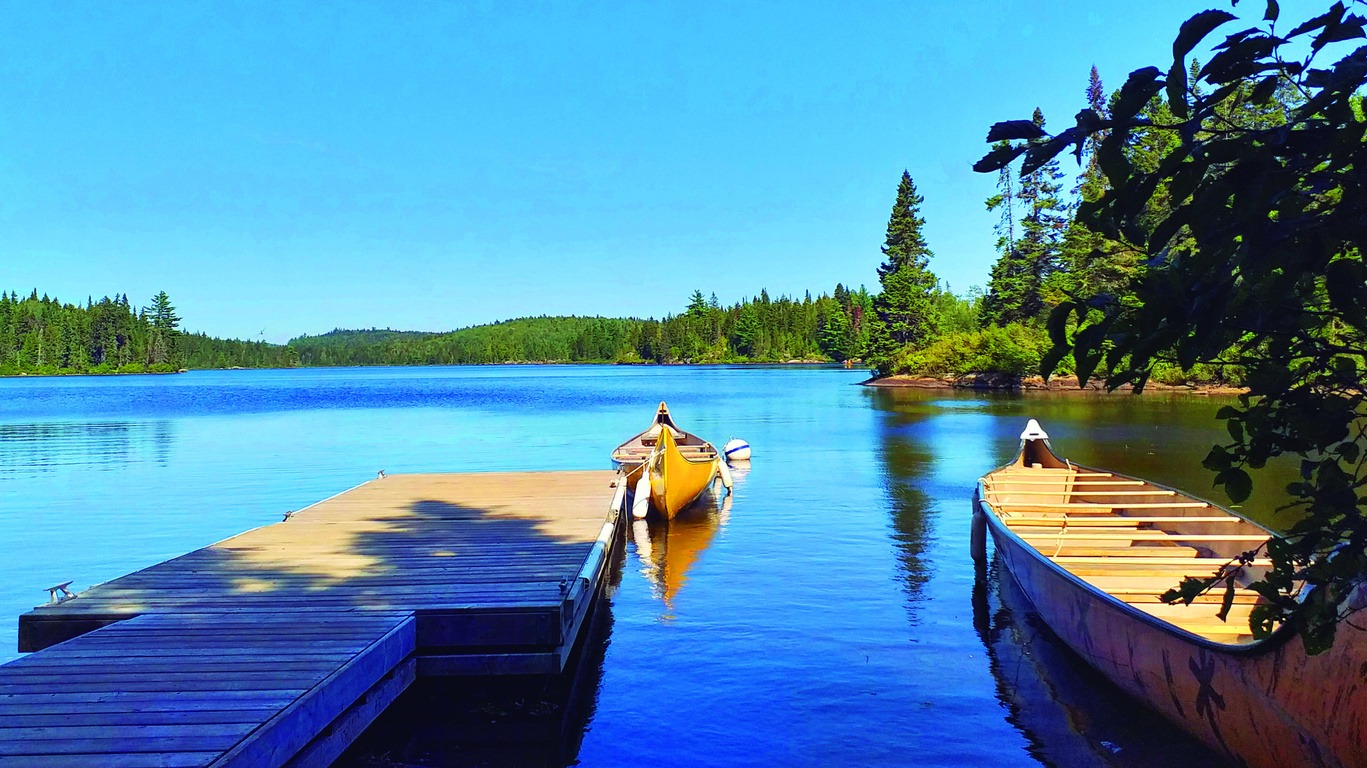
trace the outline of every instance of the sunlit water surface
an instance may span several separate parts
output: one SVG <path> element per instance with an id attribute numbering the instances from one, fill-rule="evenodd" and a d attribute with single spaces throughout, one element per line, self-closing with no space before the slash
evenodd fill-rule
<path id="1" fill-rule="evenodd" d="M 509 764 L 662 765 L 1221 765 L 1085 669 L 1035 621 L 1022 597 L 992 569 L 978 584 L 968 552 L 969 497 L 977 476 L 1012 457 L 1025 418 L 1040 418 L 1061 453 L 1078 462 L 1111 468 L 1216 497 L 1199 459 L 1223 434 L 1213 415 L 1219 403 L 1199 397 L 1014 396 L 863 388 L 858 370 L 789 368 L 506 366 L 502 367 L 200 372 L 171 376 L 0 380 L 0 661 L 15 656 L 15 616 L 45 599 L 45 586 L 73 579 L 77 590 L 222 539 L 364 481 L 377 473 L 606 468 L 611 447 L 645 426 L 658 400 L 667 400 L 682 426 L 717 442 L 741 435 L 755 446 L 753 466 L 738 472 L 734 498 L 674 529 L 637 526 L 576 686 L 581 704 L 563 744 L 506 758 Z M 499 754 L 424 743 L 421 734 L 397 734 L 363 757 L 366 764 L 498 765 Z"/>

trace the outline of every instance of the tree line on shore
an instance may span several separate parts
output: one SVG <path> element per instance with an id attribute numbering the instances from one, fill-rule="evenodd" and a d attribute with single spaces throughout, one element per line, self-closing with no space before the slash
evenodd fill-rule
<path id="1" fill-rule="evenodd" d="M 442 333 L 337 330 L 317 336 L 304 336 L 289 341 L 303 365 L 487 364 L 509 362 L 676 363 L 784 362 L 792 360 L 841 361 L 859 356 L 866 345 L 873 298 L 865 289 L 849 290 L 839 283 L 831 294 L 771 298 L 766 291 L 727 307 L 695 290 L 683 312 L 658 319 L 587 317 L 549 317 L 521 318 Z"/>
<path id="2" fill-rule="evenodd" d="M 181 320 L 165 291 L 158 293 L 146 307 L 134 308 L 126 294 L 87 300 L 84 305 L 63 302 L 34 291 L 24 299 L 14 292 L 0 292 L 0 375 L 31 374 L 79 374 L 173 372 L 182 368 L 281 367 L 297 364 L 297 358 L 290 348 L 259 342 L 219 339 L 179 330 Z"/>
<path id="3" fill-rule="evenodd" d="M 135 308 L 126 295 L 87 300 L 84 305 L 65 303 L 34 291 L 22 300 L 17 293 L 0 293 L 0 375 L 171 372 L 186 368 L 262 368 L 308 366 L 482 364 L 517 362 L 656 363 L 722 363 L 850 360 L 862 357 L 867 347 L 874 298 L 862 287 L 851 291 L 839 283 L 829 295 L 771 298 L 766 291 L 727 307 L 695 290 L 684 311 L 662 318 L 548 317 L 522 318 L 439 333 L 380 330 L 335 330 L 326 334 L 298 337 L 285 344 L 214 338 L 180 329 L 181 320 L 166 293 L 160 291 L 146 307 Z"/>

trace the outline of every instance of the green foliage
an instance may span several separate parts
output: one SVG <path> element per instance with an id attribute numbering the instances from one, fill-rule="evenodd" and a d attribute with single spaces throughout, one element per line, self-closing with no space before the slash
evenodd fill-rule
<path id="1" fill-rule="evenodd" d="M 1065 207 L 1059 196 L 1062 174 L 1056 160 L 1051 160 L 1026 171 L 1023 167 L 1012 195 L 1009 174 L 999 177 L 1000 192 L 988 200 L 989 211 L 1001 205 L 1010 217 L 1012 196 L 1023 213 L 1020 223 L 1020 236 L 999 241 L 1003 249 L 1000 257 L 992 269 L 987 293 L 983 301 L 981 319 L 984 324 L 1001 325 L 1031 321 L 1041 316 L 1046 308 L 1044 290 L 1060 267 L 1060 243 L 1066 226 Z M 1037 107 L 1030 123 L 1034 130 L 1043 133 L 1045 122 L 1042 112 Z"/>
<path id="2" fill-rule="evenodd" d="M 937 377 L 957 377 L 972 374 L 997 373 L 1015 376 L 1024 376 L 1037 372 L 1043 355 L 1051 346 L 1046 332 L 1037 328 L 1020 324 L 1010 324 L 1006 326 L 989 326 L 985 328 L 945 333 L 923 348 L 907 350 L 895 363 L 895 372 L 914 375 Z"/>
<path id="3" fill-rule="evenodd" d="M 265 343 L 212 339 L 202 334 L 185 334 L 178 329 L 180 319 L 165 292 L 159 292 L 148 309 L 135 313 L 125 295 L 89 301 L 84 307 L 41 296 L 35 291 L 22 301 L 16 293 L 0 293 L 0 375 L 79 373 L 131 373 L 176 371 L 183 367 L 232 367 L 287 366 L 293 364 L 293 353 L 279 346 Z"/>
<path id="4" fill-rule="evenodd" d="M 964 333 L 974 331 L 980 328 L 980 319 L 982 299 L 982 291 L 974 285 L 964 297 L 958 296 L 946 289 L 936 291 L 935 300 L 936 325 L 941 333 Z"/>
<path id="5" fill-rule="evenodd" d="M 1367 351 L 1367 266 L 1362 258 L 1367 206 L 1367 133 L 1359 96 L 1367 84 L 1367 48 L 1341 44 L 1364 36 L 1364 19 L 1339 3 L 1288 32 L 1278 28 L 1277 4 L 1269 2 L 1264 24 L 1229 34 L 1206 65 L 1189 65 L 1186 56 L 1200 40 L 1235 17 L 1222 11 L 1203 11 L 1182 25 L 1170 67 L 1137 69 L 1111 103 L 1108 117 L 1089 107 L 1079 113 L 1076 126 L 1055 137 L 1023 134 L 1015 120 L 993 127 L 988 141 L 1015 140 L 1006 150 L 996 147 L 974 168 L 991 173 L 1023 155 L 1023 173 L 1097 137 L 1096 159 L 1108 186 L 1099 198 L 1082 203 L 1076 217 L 1093 231 L 1142 256 L 1146 265 L 1126 286 L 1128 295 L 1103 295 L 1060 303 L 1049 323 L 1055 347 L 1044 368 L 1065 351 L 1076 355 L 1079 379 L 1104 372 L 1111 387 L 1132 381 L 1139 388 L 1167 362 L 1185 370 L 1204 364 L 1242 366 L 1249 392 L 1221 411 L 1232 441 L 1213 448 L 1204 463 L 1235 502 L 1252 493 L 1252 471 L 1278 456 L 1300 457 L 1302 478 L 1286 488 L 1288 505 L 1304 515 L 1285 539 L 1274 539 L 1266 549 L 1274 564 L 1254 587 L 1270 600 L 1256 610 L 1251 625 L 1256 637 L 1285 622 L 1296 627 L 1312 654 L 1331 645 L 1336 625 L 1352 612 L 1345 602 L 1367 575 L 1367 516 L 1362 512 L 1367 481 L 1362 418 L 1367 398 L 1361 361 Z M 1241 561 L 1210 578 L 1172 591 L 1171 599 L 1186 599 L 1228 581 Z M 1302 584 L 1310 588 L 1303 602 L 1285 595 Z"/>
<path id="6" fill-rule="evenodd" d="M 678 363 L 774 362 L 793 360 L 845 360 L 855 355 L 868 335 L 863 321 L 872 300 L 864 289 L 852 293 L 838 284 L 835 296 L 771 299 L 766 292 L 725 309 L 695 290 L 684 312 L 660 320 L 589 317 L 546 317 L 517 319 L 439 334 L 398 332 L 386 330 L 356 331 L 335 330 L 324 335 L 299 337 L 288 343 L 303 366 L 476 364 L 515 362 Z"/>

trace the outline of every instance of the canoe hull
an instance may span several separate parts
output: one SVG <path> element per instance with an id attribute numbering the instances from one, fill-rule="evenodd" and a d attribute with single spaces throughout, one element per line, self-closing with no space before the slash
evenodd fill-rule
<path id="1" fill-rule="evenodd" d="M 1256 768 L 1314 767 L 1319 768 L 1367 768 L 1367 633 L 1342 625 L 1334 648 L 1318 656 L 1307 656 L 1299 638 L 1272 639 L 1240 651 L 1185 634 L 1115 601 L 1068 573 L 1020 539 L 992 513 L 975 493 L 974 510 L 983 513 L 997 553 L 1041 618 L 1065 644 L 1119 687 L 1183 727 L 1217 751 Z"/>
<path id="2" fill-rule="evenodd" d="M 715 454 L 707 458 L 692 459 L 681 454 L 668 432 L 661 434 L 659 448 L 648 464 L 650 474 L 651 502 L 655 509 L 671 520 L 683 509 L 690 505 L 709 488 L 717 476 L 719 459 Z"/>

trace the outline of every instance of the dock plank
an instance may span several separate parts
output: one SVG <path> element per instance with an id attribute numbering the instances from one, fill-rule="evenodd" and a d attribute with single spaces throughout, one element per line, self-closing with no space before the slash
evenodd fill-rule
<path id="1" fill-rule="evenodd" d="M 446 675 L 455 667 L 498 673 L 560 670 L 576 638 L 590 598 L 597 591 L 619 512 L 609 511 L 615 473 L 596 471 L 516 474 L 399 475 L 371 481 L 273 523 L 80 592 L 77 597 L 20 616 L 20 649 L 40 652 L 0 667 L 0 766 L 205 766 L 325 766 L 424 669 Z"/>

